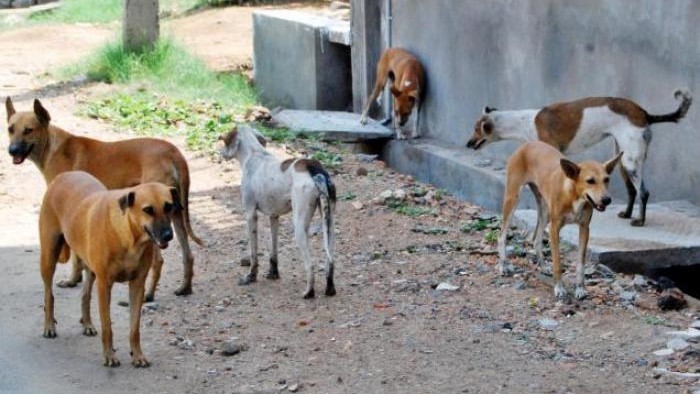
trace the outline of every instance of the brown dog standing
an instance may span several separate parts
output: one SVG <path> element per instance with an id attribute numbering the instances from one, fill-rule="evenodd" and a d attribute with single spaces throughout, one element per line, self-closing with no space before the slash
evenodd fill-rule
<path id="1" fill-rule="evenodd" d="M 577 164 L 568 160 L 555 148 L 542 142 L 527 142 L 515 151 L 508 161 L 506 187 L 504 196 L 502 226 L 498 245 L 499 257 L 499 270 L 502 275 L 510 275 L 513 269 L 506 255 L 506 242 L 511 214 L 517 205 L 521 187 L 526 184 L 531 188 L 538 204 L 538 220 L 535 232 L 535 247 L 539 264 L 543 260 L 542 246 L 544 226 L 550 224 L 550 239 L 555 287 L 554 292 L 556 297 L 561 298 L 567 295 L 561 280 L 559 233 L 564 224 L 573 223 L 579 224 L 579 257 L 577 268 L 575 296 L 580 299 L 587 295 L 584 285 L 584 270 L 589 232 L 589 226 L 594 208 L 599 211 L 604 211 L 611 202 L 608 192 L 610 175 L 622 156 L 622 152 L 618 153 L 614 158 L 602 164 L 594 161 L 587 161 Z"/>
<path id="2" fill-rule="evenodd" d="M 389 48 L 383 52 L 377 66 L 376 83 L 362 114 L 361 123 L 366 125 L 371 103 L 380 96 L 388 79 L 392 84 L 390 90 L 394 98 L 393 111 L 394 109 L 393 125 L 399 139 L 405 139 L 405 135 L 400 129 L 407 121 L 415 106 L 416 111 L 411 138 L 416 138 L 418 134 L 420 107 L 425 79 L 423 67 L 419 60 L 407 51 L 399 48 Z"/>
<path id="3" fill-rule="evenodd" d="M 44 337 L 56 338 L 52 284 L 57 261 L 66 261 L 71 250 L 89 270 L 82 294 L 82 316 L 81 321 L 85 335 L 91 336 L 96 334 L 90 315 L 90 301 L 92 285 L 96 281 L 102 333 L 104 365 L 113 367 L 120 364 L 114 353 L 113 346 L 110 311 L 111 288 L 114 282 L 129 282 L 130 323 L 130 345 L 133 365 L 146 368 L 149 364 L 140 348 L 140 318 L 146 277 L 154 257 L 155 246 L 164 249 L 173 237 L 171 218 L 180 214 L 178 190 L 159 183 L 147 183 L 127 189 L 109 190 L 90 174 L 80 171 L 70 171 L 59 175 L 49 184 L 42 203 L 39 220 L 41 255 L 40 264 L 45 293 L 45 310 Z"/>
<path id="4" fill-rule="evenodd" d="M 79 170 L 87 172 L 99 179 L 108 189 L 125 188 L 148 182 L 159 182 L 177 189 L 182 209 L 178 215 L 173 216 L 175 231 L 183 252 L 184 277 L 182 285 L 176 290 L 175 295 L 187 295 L 192 293 L 193 258 L 188 241 L 188 236 L 201 246 L 203 242 L 193 234 L 190 224 L 188 206 L 189 184 L 189 171 L 185 159 L 175 146 L 166 141 L 150 138 L 140 138 L 114 142 L 105 142 L 73 135 L 50 123 L 51 117 L 39 100 L 35 100 L 33 112 L 16 112 L 11 100 L 8 96 L 6 103 L 9 136 L 10 140 L 9 153 L 13 158 L 13 164 L 21 164 L 27 158 L 36 164 L 42 173 L 47 183 L 63 172 Z M 147 302 L 153 300 L 162 265 L 162 258 L 156 249 L 157 256 L 153 268 L 152 282 L 146 297 Z M 81 265 L 74 262 L 72 278 L 58 285 L 72 287 L 80 281 Z"/>

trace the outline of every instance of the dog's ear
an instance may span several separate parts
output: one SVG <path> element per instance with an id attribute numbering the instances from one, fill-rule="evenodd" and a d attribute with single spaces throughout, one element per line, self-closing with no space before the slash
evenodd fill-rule
<path id="1" fill-rule="evenodd" d="M 10 97 L 8 96 L 6 99 L 5 103 L 7 115 L 7 121 L 9 122 L 10 119 L 12 115 L 14 115 L 16 112 L 12 101 Z"/>
<path id="2" fill-rule="evenodd" d="M 620 152 L 613 158 L 608 161 L 604 164 L 607 174 L 611 174 L 615 167 L 617 165 L 621 158 L 624 152 Z"/>
<path id="3" fill-rule="evenodd" d="M 256 138 L 260 144 L 264 147 L 266 147 L 267 143 L 267 142 L 266 138 L 255 129 L 253 129 L 253 132 Z"/>
<path id="4" fill-rule="evenodd" d="M 173 206 L 175 209 L 175 211 L 179 211 L 183 209 L 180 197 L 177 188 L 171 186 L 170 190 L 171 196 L 173 200 Z"/>
<path id="5" fill-rule="evenodd" d="M 46 110 L 38 99 L 34 99 L 34 112 L 37 118 L 42 126 L 48 126 L 49 122 L 50 122 L 51 118 L 47 110 Z"/>
<path id="6" fill-rule="evenodd" d="M 564 172 L 567 177 L 573 180 L 577 179 L 580 172 L 580 167 L 575 163 L 569 160 L 563 158 L 560 160 L 560 164 Z"/>
<path id="7" fill-rule="evenodd" d="M 488 114 L 494 111 L 497 111 L 497 108 L 489 107 L 490 106 L 485 106 L 483 109 L 482 114 Z"/>
<path id="8" fill-rule="evenodd" d="M 401 91 L 395 87 L 393 86 L 391 86 L 390 90 L 393 96 L 399 96 L 401 95 Z"/>
<path id="9" fill-rule="evenodd" d="M 135 197 L 135 192 L 132 191 L 125 195 L 119 198 L 119 206 L 123 212 L 127 209 L 125 208 L 131 207 L 134 205 Z"/>

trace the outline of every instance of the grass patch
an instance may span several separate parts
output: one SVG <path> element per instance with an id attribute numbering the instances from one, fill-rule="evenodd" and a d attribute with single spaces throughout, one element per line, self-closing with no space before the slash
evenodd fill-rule
<path id="1" fill-rule="evenodd" d="M 392 197 L 386 200 L 385 205 L 389 208 L 398 213 L 404 215 L 411 217 L 418 217 L 426 215 L 435 215 L 436 211 L 432 208 L 421 206 L 413 206 L 409 205 L 403 200 L 397 199 Z"/>
<path id="2" fill-rule="evenodd" d="M 67 76 L 86 75 L 89 80 L 123 84 L 129 86 L 128 93 L 120 93 L 87 103 L 79 110 L 80 114 L 109 122 L 143 135 L 184 135 L 190 148 L 197 150 L 210 150 L 217 137 L 232 128 L 236 121 L 241 121 L 246 109 L 258 103 L 258 98 L 254 89 L 240 74 L 218 74 L 210 70 L 199 60 L 177 45 L 167 40 L 160 40 L 152 51 L 137 53 L 125 51 L 120 43 L 109 44 L 91 58 L 66 70 Z M 274 140 L 289 138 L 290 131 L 262 129 L 263 134 Z"/>
<path id="3" fill-rule="evenodd" d="M 59 23 L 93 23 L 102 24 L 120 20 L 123 14 L 125 0 L 61 0 L 59 7 L 51 11 L 36 13 L 32 13 L 29 17 L 29 22 L 44 23 L 54 22 Z"/>
<path id="4" fill-rule="evenodd" d="M 460 230 L 465 233 L 470 233 L 483 231 L 488 230 L 494 230 L 500 228 L 500 221 L 497 217 L 484 219 L 481 218 L 462 224 Z"/>

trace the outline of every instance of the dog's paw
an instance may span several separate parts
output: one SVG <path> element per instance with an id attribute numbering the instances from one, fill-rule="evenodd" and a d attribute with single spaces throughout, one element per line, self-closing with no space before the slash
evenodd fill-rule
<path id="1" fill-rule="evenodd" d="M 390 117 L 387 118 L 382 121 L 381 120 L 381 125 L 386 126 L 387 126 L 392 122 L 392 118 Z"/>
<path id="2" fill-rule="evenodd" d="M 618 217 L 620 218 L 627 219 L 631 218 L 631 213 L 627 213 L 626 211 L 621 211 L 618 213 Z"/>
<path id="3" fill-rule="evenodd" d="M 80 280 L 70 279 L 66 279 L 68 280 L 62 280 L 56 283 L 57 286 L 61 288 L 71 288 L 76 287 Z"/>
<path id="4" fill-rule="evenodd" d="M 57 337 L 57 333 L 55 328 L 56 327 L 52 325 L 52 326 L 45 328 L 42 336 L 45 338 L 47 338 L 52 339 Z"/>
<path id="5" fill-rule="evenodd" d="M 279 271 L 276 269 L 269 269 L 265 275 L 266 278 L 272 280 L 276 280 L 280 278 Z"/>
<path id="6" fill-rule="evenodd" d="M 362 116 L 360 120 L 360 124 L 362 125 L 366 125 L 368 121 L 368 120 L 367 116 Z"/>
<path id="7" fill-rule="evenodd" d="M 325 295 L 328 296 L 335 296 L 336 294 L 336 290 L 334 286 L 327 286 L 325 291 Z"/>
<path id="8" fill-rule="evenodd" d="M 103 366 L 108 367 L 117 367 L 121 365 L 120 361 L 118 359 L 114 354 L 109 354 L 111 355 L 106 355 L 104 356 L 105 360 L 103 364 Z"/>
<path id="9" fill-rule="evenodd" d="M 311 299 L 315 298 L 315 290 L 312 288 L 306 291 L 305 292 L 303 296 L 304 299 Z"/>
<path id="10" fill-rule="evenodd" d="M 503 276 L 511 276 L 514 272 L 514 268 L 510 262 L 506 260 L 500 260 L 498 266 L 498 270 L 500 275 Z"/>
<path id="11" fill-rule="evenodd" d="M 645 221 L 641 219 L 633 219 L 630 223 L 631 226 L 636 227 L 643 227 L 645 223 Z"/>
<path id="12" fill-rule="evenodd" d="M 578 286 L 575 288 L 575 292 L 574 294 L 576 298 L 576 299 L 581 300 L 587 297 L 588 295 L 588 293 L 584 286 Z"/>
<path id="13" fill-rule="evenodd" d="M 238 284 L 238 285 L 243 286 L 248 285 L 257 281 L 256 276 L 252 275 L 249 273 L 239 279 Z"/>
<path id="14" fill-rule="evenodd" d="M 81 317 L 80 322 L 83 326 L 83 335 L 88 336 L 93 336 L 97 335 L 97 331 L 93 324 L 91 322 L 89 323 L 85 323 Z"/>
<path id="15" fill-rule="evenodd" d="M 139 368 L 146 368 L 150 366 L 150 365 L 149 361 L 142 355 L 138 355 L 140 356 L 132 356 L 132 360 L 131 363 L 134 367 Z"/>
<path id="16" fill-rule="evenodd" d="M 192 294 L 192 290 L 191 285 L 182 284 L 174 293 L 175 295 L 180 296 L 184 296 Z"/>
<path id="17" fill-rule="evenodd" d="M 149 293 L 145 294 L 143 302 L 146 303 L 153 302 L 154 300 L 154 294 L 152 293 Z"/>
<path id="18" fill-rule="evenodd" d="M 561 300 L 566 298 L 567 296 L 567 292 L 563 285 L 561 283 L 557 283 L 554 287 L 554 297 Z"/>

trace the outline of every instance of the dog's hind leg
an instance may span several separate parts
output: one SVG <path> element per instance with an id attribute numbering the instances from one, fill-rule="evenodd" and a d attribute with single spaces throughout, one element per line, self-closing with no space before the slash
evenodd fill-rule
<path id="1" fill-rule="evenodd" d="M 320 201 L 321 210 L 324 241 L 324 247 L 327 259 L 326 272 L 326 285 L 325 296 L 332 296 L 336 295 L 336 290 L 334 284 L 334 243 L 335 239 L 334 228 L 334 223 L 332 201 L 325 196 L 321 196 Z"/>
<path id="2" fill-rule="evenodd" d="M 238 285 L 247 285 L 257 281 L 258 265 L 257 242 L 258 244 L 257 233 L 258 221 L 257 212 L 255 207 L 247 208 L 247 225 L 249 238 L 250 260 L 250 269 L 248 274 L 239 279 Z"/>
<path id="3" fill-rule="evenodd" d="M 629 196 L 631 188 L 629 184 L 635 189 L 635 198 L 638 193 L 640 197 L 640 217 L 631 221 L 630 225 L 639 227 L 645 225 L 646 213 L 646 207 L 649 197 L 649 191 L 647 190 L 643 181 L 643 166 L 647 156 L 648 147 L 652 137 L 650 128 L 642 129 L 636 128 L 626 128 L 616 136 L 616 149 L 619 143 L 619 149 L 624 152 L 620 164 L 630 181 L 628 182 L 623 175 Z M 634 200 L 628 203 L 627 209 L 620 216 L 625 218 L 628 212 L 631 218 Z M 643 137 L 639 138 L 640 132 Z"/>
<path id="4" fill-rule="evenodd" d="M 535 197 L 537 204 L 538 216 L 536 228 L 533 234 L 534 238 L 533 242 L 536 254 L 536 262 L 540 267 L 544 264 L 543 241 L 545 229 L 549 221 L 549 214 L 547 205 L 540 192 L 534 184 L 530 184 L 531 189 Z"/>
<path id="5" fill-rule="evenodd" d="M 270 266 L 268 271 L 265 277 L 272 280 L 279 279 L 278 262 L 278 243 L 279 221 L 279 217 L 275 215 L 270 215 L 271 243 Z"/>
<path id="6" fill-rule="evenodd" d="M 498 265 L 499 273 L 503 276 L 509 276 L 513 274 L 514 269 L 508 258 L 506 251 L 507 229 L 508 231 L 511 215 L 518 202 L 520 189 L 523 183 L 523 174 L 517 170 L 510 171 L 509 167 L 504 196 L 502 215 L 501 233 L 499 237 L 498 244 L 499 261 Z"/>
<path id="7" fill-rule="evenodd" d="M 414 110 L 414 115 L 413 128 L 411 136 L 412 139 L 418 138 L 420 136 L 419 133 L 420 108 L 421 106 L 420 100 L 416 100 Z"/>
<path id="8" fill-rule="evenodd" d="M 150 271 L 151 275 L 150 284 L 148 292 L 146 292 L 144 299 L 145 302 L 150 302 L 154 301 L 155 292 L 161 276 L 162 268 L 164 260 L 160 251 L 156 249 L 153 254 L 153 260 Z"/>
<path id="9" fill-rule="evenodd" d="M 90 305 L 92 288 L 95 280 L 95 276 L 89 269 L 85 269 L 85 276 L 86 276 L 81 297 L 81 307 L 82 315 L 80 321 L 83 328 L 83 335 L 90 336 L 94 336 L 98 333 L 92 322 L 91 317 Z"/>
<path id="10" fill-rule="evenodd" d="M 44 324 L 43 337 L 48 338 L 54 338 L 57 336 L 56 329 L 56 322 L 54 312 L 54 296 L 52 291 L 53 279 L 55 272 L 58 257 L 65 241 L 62 234 L 59 234 L 51 230 L 45 229 L 45 225 L 40 225 L 41 254 L 40 261 L 41 274 L 44 285 L 44 311 L 45 315 Z"/>
<path id="11" fill-rule="evenodd" d="M 194 259 L 188 241 L 188 234 L 186 230 L 184 219 L 182 215 L 177 214 L 173 216 L 172 221 L 177 238 L 182 250 L 183 258 L 183 282 L 179 288 L 175 291 L 175 295 L 182 296 L 192 294 L 193 263 Z M 149 293 L 154 296 L 154 285 L 152 285 L 153 294 L 149 289 Z"/>
<path id="12" fill-rule="evenodd" d="M 303 298 L 315 298 L 314 281 L 314 264 L 311 257 L 308 242 L 308 232 L 311 220 L 317 207 L 316 198 L 309 195 L 310 193 L 303 188 L 294 188 L 292 201 L 294 229 L 296 242 L 304 262 L 306 274 L 306 288 L 303 294 Z"/>
<path id="13" fill-rule="evenodd" d="M 75 254 L 71 254 L 70 258 L 71 262 L 71 274 L 68 279 L 57 282 L 57 286 L 63 288 L 71 288 L 77 286 L 77 284 L 81 282 L 83 278 L 82 275 L 83 266 Z"/>

